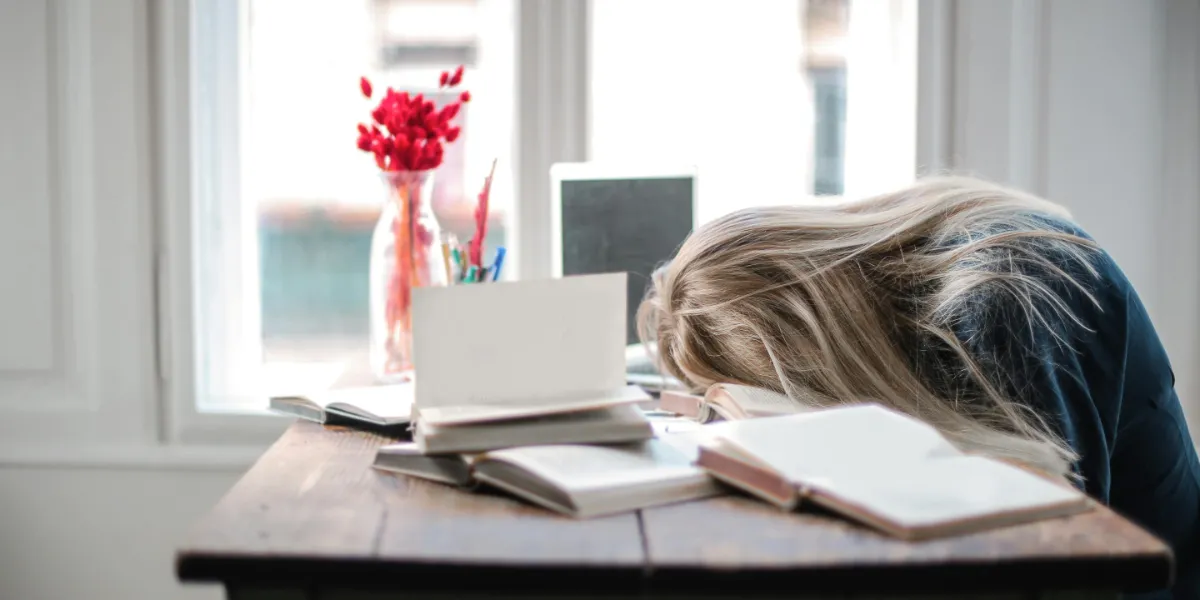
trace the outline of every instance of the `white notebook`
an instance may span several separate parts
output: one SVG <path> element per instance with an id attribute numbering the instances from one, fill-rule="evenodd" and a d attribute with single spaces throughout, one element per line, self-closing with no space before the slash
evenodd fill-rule
<path id="1" fill-rule="evenodd" d="M 528 418 L 543 415 L 593 410 L 652 400 L 642 389 L 625 384 L 626 273 L 614 273 L 478 285 L 421 288 L 413 292 L 415 405 L 419 421 L 431 425 L 456 425 Z"/>

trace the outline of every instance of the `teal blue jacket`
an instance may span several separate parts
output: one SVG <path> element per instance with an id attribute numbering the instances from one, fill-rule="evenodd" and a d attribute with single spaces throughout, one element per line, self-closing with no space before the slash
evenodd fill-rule
<path id="1" fill-rule="evenodd" d="M 982 303 L 977 319 L 965 319 L 958 338 L 986 361 L 996 361 L 1010 374 L 1007 392 L 1047 417 L 1080 457 L 1074 467 L 1086 492 L 1163 539 L 1174 549 L 1177 576 L 1171 589 L 1138 597 L 1183 600 L 1200 600 L 1200 462 L 1176 393 L 1173 369 L 1149 315 L 1128 279 L 1109 255 L 1101 252 L 1092 261 L 1100 275 L 1093 277 L 1063 261 L 1058 263 L 1082 279 L 1098 303 L 1061 278 L 1046 276 L 1042 282 L 1063 298 L 1082 324 L 1065 319 L 1033 324 L 1016 303 L 1000 300 Z M 1078 227 L 1053 220 L 1055 227 L 1086 236 Z M 1068 344 L 1060 343 L 1049 327 L 1055 327 Z"/>

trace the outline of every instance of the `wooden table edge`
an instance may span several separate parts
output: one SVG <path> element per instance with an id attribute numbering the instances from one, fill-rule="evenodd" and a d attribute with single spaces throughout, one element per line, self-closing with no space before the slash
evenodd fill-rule
<path id="1" fill-rule="evenodd" d="M 864 563 L 797 567 L 788 565 L 722 566 L 670 565 L 605 565 L 450 562 L 440 559 L 396 561 L 365 557 L 330 562 L 326 557 L 233 555 L 181 552 L 176 554 L 175 571 L 180 582 L 256 585 L 300 585 L 312 587 L 396 587 L 399 581 L 405 591 L 547 593 L 574 593 L 584 586 L 602 596 L 635 593 L 710 595 L 736 591 L 745 596 L 777 589 L 794 589 L 798 583 L 810 593 L 842 592 L 852 588 L 858 593 L 929 593 L 974 592 L 979 578 L 1012 582 L 1007 589 L 992 586 L 988 589 L 997 593 L 1036 590 L 1076 591 L 1084 581 L 1089 589 L 1131 593 L 1161 589 L 1174 578 L 1172 556 L 1159 553 L 1065 560 L 1009 560 L 999 563 L 982 560 L 945 561 L 926 565 L 883 565 Z"/>
<path id="2" fill-rule="evenodd" d="M 1068 560 L 1031 558 L 996 562 L 981 560 L 951 560 L 928 564 L 884 565 L 864 563 L 809 566 L 801 570 L 788 565 L 740 567 L 702 566 L 675 564 L 658 564 L 648 569 L 646 590 L 657 593 L 682 590 L 691 593 L 717 588 L 732 589 L 794 589 L 795 585 L 802 582 L 805 590 L 819 593 L 840 592 L 852 588 L 858 593 L 926 593 L 979 592 L 977 583 L 980 578 L 1010 582 L 1009 586 L 989 586 L 989 591 L 1016 592 L 1035 590 L 1071 591 L 1079 589 L 1082 581 L 1088 589 L 1133 593 L 1159 590 L 1169 586 L 1174 578 L 1174 561 L 1169 553 L 1148 552 L 1140 555 L 1102 556 Z"/>
<path id="3" fill-rule="evenodd" d="M 467 593 L 473 592 L 552 593 L 575 596 L 583 585 L 601 595 L 624 595 L 644 591 L 647 572 L 643 565 L 599 565 L 451 562 L 441 559 L 398 561 L 381 560 L 372 557 L 340 558 L 333 564 L 325 557 L 284 556 L 232 556 L 228 554 L 176 553 L 175 575 L 181 583 L 220 583 L 226 585 L 276 586 L 287 587 L 391 589 L 408 592 Z"/>

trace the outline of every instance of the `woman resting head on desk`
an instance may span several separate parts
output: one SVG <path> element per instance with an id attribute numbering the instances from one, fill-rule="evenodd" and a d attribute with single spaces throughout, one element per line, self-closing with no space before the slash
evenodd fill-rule
<path id="1" fill-rule="evenodd" d="M 638 316 L 642 341 L 657 344 L 660 369 L 700 389 L 716 382 L 738 382 L 784 392 L 796 401 L 820 407 L 866 397 L 927 421 L 964 448 L 1066 478 L 1163 538 L 1175 549 L 1177 564 L 1176 598 L 1200 598 L 1200 465 L 1175 391 L 1172 368 L 1143 305 L 1116 263 L 1055 204 L 1023 193 L 967 178 L 930 178 L 906 189 L 837 207 L 790 206 L 741 210 L 699 228 L 681 247 L 673 261 L 658 270 Z"/>

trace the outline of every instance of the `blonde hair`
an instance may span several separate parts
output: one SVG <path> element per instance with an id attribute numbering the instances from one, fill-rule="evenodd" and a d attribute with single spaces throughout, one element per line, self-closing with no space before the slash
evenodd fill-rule
<path id="1" fill-rule="evenodd" d="M 1050 282 L 1067 282 L 1095 301 L 1081 281 L 1083 274 L 1097 275 L 1089 256 L 1098 249 L 1090 239 L 1050 224 L 1070 216 L 1064 208 L 1033 196 L 970 178 L 939 177 L 922 180 L 909 188 L 840 206 L 787 206 L 741 210 L 700 227 L 683 243 L 674 259 L 657 270 L 638 314 L 639 333 L 660 368 L 698 391 L 716 382 L 742 383 L 783 392 L 796 402 L 819 407 L 870 400 L 917 417 L 939 429 L 962 449 L 1012 461 L 1055 475 L 1072 477 L 1071 466 L 1077 456 L 1040 414 L 1004 390 L 1007 374 L 1002 360 L 976 355 L 955 333 L 979 325 L 990 308 L 1016 309 L 1023 326 L 1047 332 L 1066 344 L 1063 324 L 1076 319 Z"/>

